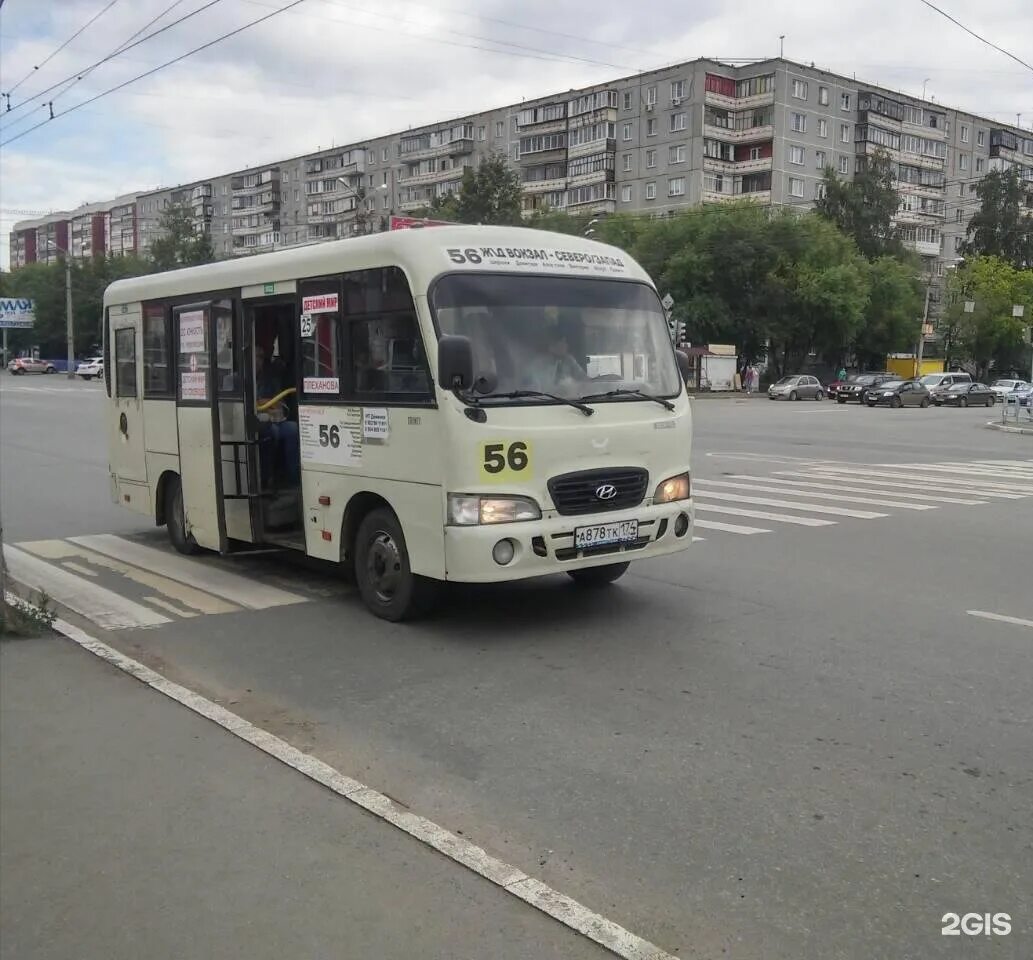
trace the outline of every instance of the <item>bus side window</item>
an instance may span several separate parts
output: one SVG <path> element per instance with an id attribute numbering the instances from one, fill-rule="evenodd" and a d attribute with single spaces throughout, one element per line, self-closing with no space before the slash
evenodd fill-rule
<path id="1" fill-rule="evenodd" d="M 298 286 L 303 310 L 307 303 L 311 309 L 300 322 L 301 330 L 301 349 L 302 383 L 305 392 L 334 397 L 339 394 L 342 369 L 340 326 L 340 281 L 336 278 L 305 281 Z M 335 297 L 338 309 L 329 309 L 334 303 Z M 336 390 L 333 383 L 336 379 Z"/>
<path id="2" fill-rule="evenodd" d="M 120 398 L 135 398 L 137 394 L 136 341 L 136 330 L 132 327 L 115 329 L 116 396 Z"/>
<path id="3" fill-rule="evenodd" d="M 111 341 L 112 337 L 111 328 L 111 311 L 108 307 L 105 317 L 105 323 L 103 333 L 103 362 L 105 385 L 107 396 L 111 397 L 112 390 L 111 363 Z"/>
<path id="4" fill-rule="evenodd" d="M 169 332 L 165 307 L 158 304 L 145 304 L 143 310 L 143 347 L 144 397 L 171 397 L 173 388 L 169 359 L 170 355 Z"/>

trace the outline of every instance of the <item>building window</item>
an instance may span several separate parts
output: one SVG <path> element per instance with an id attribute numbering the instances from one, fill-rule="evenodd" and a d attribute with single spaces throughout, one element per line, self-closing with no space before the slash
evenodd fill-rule
<path id="1" fill-rule="evenodd" d="M 840 124 L 840 138 L 841 142 L 848 143 L 850 142 L 850 129 L 849 125 L 845 124 Z"/>
<path id="2" fill-rule="evenodd" d="M 791 115 L 791 128 L 794 132 L 805 133 L 807 125 L 807 118 L 805 114 L 792 112 Z"/>
<path id="3" fill-rule="evenodd" d="M 977 145 L 981 147 L 985 145 L 985 130 L 977 130 Z"/>
<path id="4" fill-rule="evenodd" d="M 477 137 L 478 141 L 486 141 L 486 125 L 480 125 L 477 129 Z"/>
<path id="5" fill-rule="evenodd" d="M 822 150 L 818 150 L 816 153 L 816 168 L 820 170 L 824 170 L 827 164 L 826 152 Z"/>
<path id="6" fill-rule="evenodd" d="M 962 219 L 962 211 L 960 208 L 956 210 L 956 223 L 961 223 Z"/>
<path id="7" fill-rule="evenodd" d="M 281 178 L 283 183 L 289 183 L 289 171 L 283 170 Z"/>
<path id="8" fill-rule="evenodd" d="M 116 397 L 137 397 L 136 347 L 135 329 L 130 327 L 115 330 L 116 390 Z"/>
<path id="9" fill-rule="evenodd" d="M 657 101 L 657 87 L 655 86 L 648 87 L 646 91 L 646 105 L 655 105 Z"/>
<path id="10" fill-rule="evenodd" d="M 375 151 L 371 150 L 367 152 L 367 163 L 370 165 L 376 165 L 376 155 Z"/>
<path id="11" fill-rule="evenodd" d="M 683 145 L 674 145 L 669 148 L 669 163 L 673 164 L 685 162 L 686 156 L 686 146 L 682 144 Z"/>
<path id="12" fill-rule="evenodd" d="M 223 225 L 223 230 L 224 234 L 228 233 L 229 232 L 229 228 L 230 226 L 228 222 L 224 222 Z"/>
<path id="13" fill-rule="evenodd" d="M 656 118 L 650 118 L 647 122 L 647 136 L 654 136 L 657 134 L 658 126 L 658 122 Z"/>
<path id="14" fill-rule="evenodd" d="M 632 185 L 623 185 L 621 189 L 621 202 L 630 202 L 632 198 Z"/>
<path id="15" fill-rule="evenodd" d="M 818 86 L 818 104 L 824 106 L 829 106 L 829 91 L 827 87 L 823 86 Z"/>
<path id="16" fill-rule="evenodd" d="M 646 154 L 646 164 L 647 168 L 656 168 L 657 153 L 657 149 L 649 149 Z"/>
<path id="17" fill-rule="evenodd" d="M 828 134 L 827 123 L 826 119 L 818 119 L 817 135 L 822 138 L 826 138 Z"/>
<path id="18" fill-rule="evenodd" d="M 671 100 L 681 100 L 684 96 L 685 81 L 683 80 L 671 81 Z"/>
<path id="19" fill-rule="evenodd" d="M 840 104 L 841 110 L 849 111 L 851 107 L 851 97 L 849 93 L 841 93 L 840 98 Z"/>
<path id="20" fill-rule="evenodd" d="M 977 157 L 975 163 L 975 169 L 978 174 L 984 171 L 985 159 L 981 157 Z"/>
<path id="21" fill-rule="evenodd" d="M 826 184 L 820 181 L 815 183 L 814 198 L 818 200 L 824 199 L 826 195 Z"/>
<path id="22" fill-rule="evenodd" d="M 849 157 L 845 155 L 839 157 L 839 173 L 844 175 L 849 173 Z"/>
<path id="23" fill-rule="evenodd" d="M 790 177 L 788 180 L 789 195 L 793 197 L 802 198 L 804 197 L 804 182 L 801 178 Z"/>
<path id="24" fill-rule="evenodd" d="M 961 253 L 963 246 L 964 242 L 964 238 L 960 236 L 954 236 L 954 249 L 955 253 Z"/>
<path id="25" fill-rule="evenodd" d="M 648 201 L 656 198 L 656 183 L 651 181 L 645 184 L 645 197 Z"/>
<path id="26" fill-rule="evenodd" d="M 293 192 L 294 196 L 293 197 L 295 205 L 300 202 L 300 189 L 295 188 Z"/>
<path id="27" fill-rule="evenodd" d="M 788 159 L 789 163 L 800 165 L 804 164 L 805 157 L 804 148 L 799 146 L 789 146 Z"/>
<path id="28" fill-rule="evenodd" d="M 762 148 L 758 146 L 754 146 L 749 148 L 749 158 L 751 161 L 758 160 L 762 159 Z"/>
<path id="29" fill-rule="evenodd" d="M 792 82 L 791 88 L 792 96 L 797 99 L 806 100 L 808 95 L 808 86 L 807 82 L 795 78 Z"/>
<path id="30" fill-rule="evenodd" d="M 625 91 L 623 94 L 623 109 L 627 110 L 631 109 L 632 105 L 632 91 Z"/>
<path id="31" fill-rule="evenodd" d="M 495 138 L 501 138 L 504 133 L 504 121 L 496 121 L 495 128 Z"/>
<path id="32" fill-rule="evenodd" d="M 623 124 L 622 131 L 622 140 L 626 142 L 631 141 L 632 137 L 632 123 L 628 122 Z"/>
<path id="33" fill-rule="evenodd" d="M 684 130 L 686 129 L 687 119 L 687 114 L 683 112 L 670 115 L 670 131 L 673 132 Z"/>
<path id="34" fill-rule="evenodd" d="M 685 177 L 677 177 L 669 179 L 669 196 L 683 196 L 685 193 Z"/>
<path id="35" fill-rule="evenodd" d="M 632 169 L 632 153 L 625 153 L 623 156 L 623 170 L 626 172 L 630 172 Z"/>
<path id="36" fill-rule="evenodd" d="M 960 125 L 960 139 L 962 143 L 969 143 L 969 129 L 967 125 Z"/>
<path id="37" fill-rule="evenodd" d="M 967 171 L 969 167 L 968 161 L 969 157 L 965 154 L 961 154 L 959 157 L 959 169 L 962 171 Z"/>
<path id="38" fill-rule="evenodd" d="M 222 185 L 222 195 L 225 196 L 228 194 L 228 184 L 224 183 Z"/>

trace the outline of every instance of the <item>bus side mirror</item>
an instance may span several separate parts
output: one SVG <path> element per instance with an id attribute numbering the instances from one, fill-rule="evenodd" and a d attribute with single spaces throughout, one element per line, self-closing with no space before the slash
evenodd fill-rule
<path id="1" fill-rule="evenodd" d="M 691 373 L 691 365 L 690 360 L 687 354 L 680 350 L 675 350 L 677 364 L 683 380 L 687 381 Z"/>
<path id="2" fill-rule="evenodd" d="M 443 335 L 438 342 L 438 382 L 444 390 L 469 390 L 473 385 L 473 353 L 471 341 L 468 337 L 459 335 Z"/>

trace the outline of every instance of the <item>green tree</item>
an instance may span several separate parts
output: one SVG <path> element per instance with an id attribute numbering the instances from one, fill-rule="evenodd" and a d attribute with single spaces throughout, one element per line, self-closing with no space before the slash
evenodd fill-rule
<path id="1" fill-rule="evenodd" d="M 865 159 L 865 163 L 852 180 L 841 180 L 831 166 L 826 168 L 823 179 L 824 193 L 816 202 L 815 207 L 819 214 L 837 225 L 844 233 L 853 238 L 863 256 L 871 260 L 887 254 L 897 255 L 902 249 L 892 222 L 899 206 L 899 196 L 894 186 L 893 164 L 885 151 L 880 151 Z"/>
<path id="2" fill-rule="evenodd" d="M 162 271 L 208 263 L 215 260 L 215 254 L 210 235 L 204 230 L 198 230 L 195 226 L 193 214 L 189 204 L 170 204 L 163 210 L 160 220 L 161 235 L 151 244 L 150 256 L 156 270 Z"/>
<path id="3" fill-rule="evenodd" d="M 504 155 L 496 153 L 482 159 L 477 168 L 466 168 L 458 195 L 453 198 L 447 197 L 431 205 L 431 215 L 470 224 L 505 224 L 510 225 L 522 223 L 521 206 L 522 191 L 519 176 L 510 166 Z"/>
<path id="4" fill-rule="evenodd" d="M 957 325 L 959 346 L 974 364 L 979 378 L 986 378 L 992 367 L 1005 372 L 1013 369 L 1025 369 L 1028 348 L 1024 343 L 1025 330 L 1033 311 L 1033 271 L 1017 269 L 1005 259 L 993 256 L 981 256 L 969 260 L 951 276 L 948 282 L 950 305 L 947 312 L 949 321 Z M 1024 318 L 1013 317 L 1013 305 L 1023 305 Z M 974 304 L 971 313 L 965 310 L 966 301 Z"/>
<path id="5" fill-rule="evenodd" d="M 1033 220 L 1028 209 L 1033 205 L 1033 187 L 1020 180 L 1018 168 L 1014 166 L 1004 171 L 991 171 L 976 185 L 976 193 L 980 201 L 980 209 L 969 222 L 965 249 L 966 255 L 999 257 L 1018 269 L 1033 269 Z"/>
<path id="6" fill-rule="evenodd" d="M 920 332 L 925 293 L 918 278 L 915 264 L 889 256 L 883 256 L 867 264 L 869 293 L 862 323 L 854 340 L 854 352 L 861 366 L 868 369 L 881 369 L 885 363 L 887 354 L 911 348 L 917 341 Z"/>

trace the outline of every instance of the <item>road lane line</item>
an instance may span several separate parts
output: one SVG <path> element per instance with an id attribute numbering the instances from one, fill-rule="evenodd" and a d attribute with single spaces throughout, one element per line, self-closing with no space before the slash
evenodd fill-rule
<path id="1" fill-rule="evenodd" d="M 909 478 L 896 481 L 886 479 L 872 479 L 851 474 L 843 474 L 821 471 L 806 472 L 790 471 L 777 471 L 777 475 L 809 477 L 840 482 L 845 479 L 852 484 L 862 484 L 883 490 L 888 487 L 905 489 L 911 491 L 919 490 L 924 491 L 930 490 L 944 493 L 959 494 L 965 497 L 977 497 L 985 503 L 985 498 L 1021 499 L 1023 495 L 944 485 L 944 481 L 918 482 Z"/>
<path id="2" fill-rule="evenodd" d="M 174 614 L 175 615 L 182 618 L 192 618 L 198 616 L 199 612 L 195 610 L 184 610 L 161 598 L 154 596 L 145 596 L 143 599 L 149 603 Z"/>
<path id="3" fill-rule="evenodd" d="M 917 464 L 900 467 L 886 464 L 876 464 L 876 468 L 887 469 L 902 469 L 908 472 L 931 474 L 951 482 L 969 482 L 983 485 L 989 489 L 1002 489 L 1025 494 L 1033 494 L 1033 485 L 1027 485 L 1022 483 L 1006 482 L 1000 479 L 993 479 L 999 475 L 984 473 L 979 471 L 948 467 L 942 467 L 937 464 Z"/>
<path id="4" fill-rule="evenodd" d="M 823 468 L 824 472 L 830 472 L 840 475 L 845 475 L 852 480 L 855 476 L 904 481 L 910 481 L 911 488 L 917 488 L 926 484 L 938 483 L 952 488 L 956 491 L 960 488 L 981 491 L 979 495 L 984 495 L 988 490 L 1006 498 L 1019 499 L 1029 494 L 1017 491 L 1012 485 L 991 483 L 977 480 L 973 478 L 961 479 L 942 474 L 923 474 L 915 470 L 902 470 L 895 471 L 872 469 L 851 469 L 835 467 Z"/>
<path id="5" fill-rule="evenodd" d="M 696 512 L 705 512 L 753 518 L 813 527 L 835 525 L 836 521 L 825 520 L 816 518 L 795 516 L 756 510 L 705 504 L 696 501 Z"/>
<path id="6" fill-rule="evenodd" d="M 848 517 L 858 519 L 873 519 L 886 517 L 888 514 L 870 511 L 855 510 L 805 502 L 800 502 L 763 497 L 755 497 L 746 495 L 707 490 L 703 491 L 693 488 L 693 498 L 697 501 L 701 498 L 708 500 L 713 499 L 734 502 L 793 509 L 815 513 Z"/>
<path id="7" fill-rule="evenodd" d="M 981 476 L 995 476 L 1007 479 L 1016 479 L 1027 482 L 1033 481 L 1033 471 L 1011 467 L 1003 467 L 976 463 L 942 462 L 934 466 L 954 472 L 965 473 L 974 472 Z"/>
<path id="8" fill-rule="evenodd" d="M 536 909 L 626 960 L 679 960 L 674 956 L 516 867 L 497 858 L 470 841 L 396 804 L 393 800 L 204 697 L 172 681 L 59 618 L 53 628 L 77 645 L 276 759 L 348 801 L 377 816 Z"/>
<path id="9" fill-rule="evenodd" d="M 259 610 L 279 606 L 305 602 L 306 597 L 218 568 L 214 564 L 201 560 L 194 560 L 141 544 L 110 534 L 68 538 L 73 542 L 110 557 L 133 564 L 249 609 Z"/>
<path id="10" fill-rule="evenodd" d="M 935 503 L 945 503 L 967 505 L 977 505 L 984 504 L 986 500 L 944 497 L 887 489 L 847 485 L 837 482 L 809 482 L 802 480 L 787 480 L 764 476 L 763 481 L 767 484 L 779 484 L 810 489 L 811 488 L 825 490 L 844 491 L 879 496 L 884 495 L 898 501 L 902 499 L 928 501 Z M 786 471 L 781 471 L 780 474 L 797 477 L 816 477 L 820 479 L 825 475 L 809 473 Z M 731 479 L 754 479 L 748 475 L 730 475 Z"/>
<path id="11" fill-rule="evenodd" d="M 113 630 L 156 626 L 172 622 L 168 617 L 63 569 L 15 546 L 6 546 L 5 551 L 9 571 L 14 579 L 33 590 L 43 590 L 56 601 L 90 620 L 105 629 Z"/>
<path id="12" fill-rule="evenodd" d="M 974 617 L 980 618 L 1033 628 L 1033 620 L 1026 619 L 988 612 L 973 610 L 969 610 L 965 613 Z"/>
<path id="13" fill-rule="evenodd" d="M 903 509 L 921 511 L 937 509 L 934 505 L 909 503 L 864 497 L 816 492 L 808 489 L 793 489 L 786 486 L 767 485 L 779 483 L 786 484 L 790 481 L 769 481 L 765 478 L 757 478 L 761 483 L 704 480 L 699 478 L 693 478 L 694 489 L 700 485 L 732 488 L 763 493 L 775 493 L 794 496 L 803 496 L 836 502 L 858 503 Z"/>
<path id="14" fill-rule="evenodd" d="M 749 526 L 724 523 L 717 521 L 708 521 L 697 517 L 693 525 L 698 528 L 720 531 L 734 534 L 747 535 L 759 534 L 772 532 L 771 530 Z"/>

